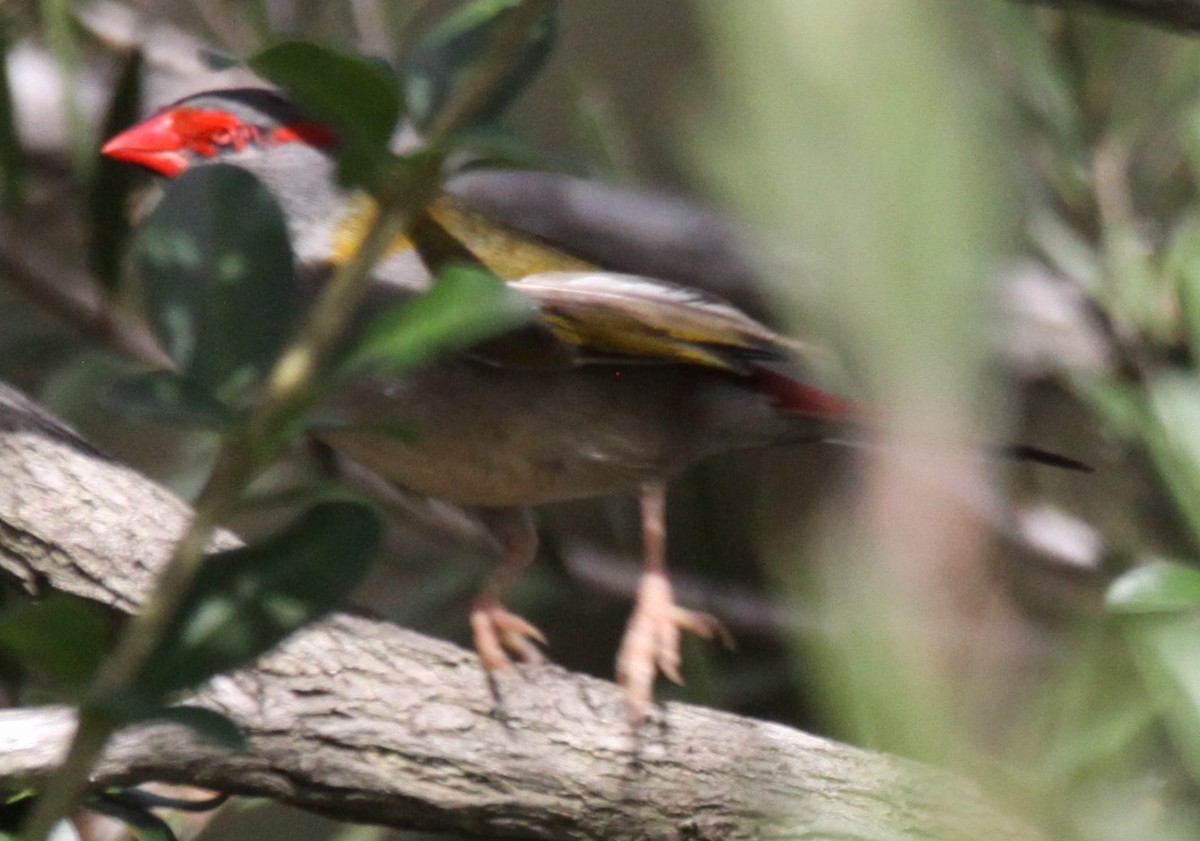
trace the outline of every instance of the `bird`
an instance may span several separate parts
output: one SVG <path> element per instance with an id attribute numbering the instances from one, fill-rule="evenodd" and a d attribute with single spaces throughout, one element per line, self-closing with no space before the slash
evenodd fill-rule
<path id="1" fill-rule="evenodd" d="M 532 303 L 533 322 L 479 346 L 443 356 L 417 371 L 399 376 L 363 375 L 341 386 L 329 401 L 347 421 L 313 433 L 340 455 L 408 491 L 470 509 L 495 539 L 502 557 L 472 602 L 470 621 L 475 649 L 489 674 L 512 667 L 513 661 L 542 662 L 545 637 L 533 624 L 504 607 L 504 593 L 537 553 L 538 537 L 529 510 L 548 503 L 614 494 L 632 494 L 640 500 L 644 560 L 633 609 L 616 656 L 616 675 L 635 723 L 649 717 L 657 675 L 681 683 L 680 632 L 729 639 L 716 617 L 677 605 L 666 568 L 666 491 L 668 480 L 696 461 L 724 451 L 827 440 L 868 421 L 875 414 L 861 403 L 813 384 L 806 363 L 808 345 L 779 334 L 726 301 L 699 290 L 639 275 L 611 272 L 476 212 L 454 195 L 438 194 L 375 268 L 367 308 L 428 290 L 437 263 L 461 258 L 484 266 Z M 339 135 L 272 89 L 238 88 L 202 92 L 179 100 L 106 142 L 101 153 L 171 178 L 212 163 L 228 163 L 249 170 L 274 194 L 286 221 L 299 273 L 312 284 L 352 257 L 374 208 L 366 192 L 338 185 L 335 173 Z M 1075 462 L 1032 448 L 1015 447 L 1007 455 L 1071 467 Z M 384 425 L 412 431 L 403 437 L 380 430 Z"/>

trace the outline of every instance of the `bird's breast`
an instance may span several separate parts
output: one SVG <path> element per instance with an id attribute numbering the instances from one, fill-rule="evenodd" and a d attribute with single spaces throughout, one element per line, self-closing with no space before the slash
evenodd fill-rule
<path id="1" fill-rule="evenodd" d="M 592 366 L 566 371 L 544 372 L 511 371 L 456 359 L 405 379 L 364 381 L 350 385 L 337 395 L 330 409 L 339 421 L 319 434 L 330 445 L 393 482 L 425 495 L 461 504 L 501 507 L 527 506 L 630 490 L 648 479 L 666 477 L 693 459 L 719 449 L 709 403 L 716 392 L 727 387 L 723 376 L 681 366 Z"/>

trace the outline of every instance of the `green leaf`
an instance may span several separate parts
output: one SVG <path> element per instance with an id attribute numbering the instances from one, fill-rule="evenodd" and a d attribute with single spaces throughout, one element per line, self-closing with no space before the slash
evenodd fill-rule
<path id="1" fill-rule="evenodd" d="M 1200 611 L 1200 570 L 1174 563 L 1157 561 L 1130 569 L 1111 584 L 1106 595 L 1106 604 L 1110 612 L 1121 614 L 1170 613 L 1184 611 Z"/>
<path id="2" fill-rule="evenodd" d="M 112 788 L 105 791 L 104 796 L 130 802 L 141 808 L 158 808 L 197 813 L 211 811 L 223 805 L 230 800 L 231 794 L 223 792 L 211 796 L 198 799 L 174 797 L 158 794 L 141 788 L 133 787 L 131 788 Z"/>
<path id="3" fill-rule="evenodd" d="M 8 59 L 12 41 L 9 21 L 0 16 L 0 208 L 10 212 L 22 207 L 24 197 L 24 154 L 16 127 L 16 115 L 13 101 Z"/>
<path id="4" fill-rule="evenodd" d="M 139 841 L 178 841 L 177 837 L 169 825 L 147 808 L 129 799 L 121 797 L 117 794 L 106 793 L 91 797 L 86 802 L 86 807 L 92 810 L 116 819 L 130 827 Z"/>
<path id="5" fill-rule="evenodd" d="M 1200 781 L 1200 611 L 1191 610 L 1185 613 L 1132 616 L 1125 617 L 1122 626 L 1135 652 L 1135 659 L 1156 707 L 1162 715 L 1168 730 L 1194 780 Z M 1195 585 L 1189 582 L 1187 590 Z"/>
<path id="6" fill-rule="evenodd" d="M 126 416 L 167 424 L 182 425 L 214 430 L 226 429 L 233 421 L 234 416 L 227 406 L 215 399 L 209 392 L 192 381 L 181 377 L 170 371 L 155 371 L 136 374 L 118 380 L 103 394 L 102 403 Z"/>
<path id="7" fill-rule="evenodd" d="M 1190 346 L 1194 352 L 1200 351 L 1200 216 L 1189 214 L 1178 223 L 1172 233 L 1164 259 L 1163 272 L 1175 283 Z"/>
<path id="8" fill-rule="evenodd" d="M 545 152 L 532 144 L 530 140 L 497 124 L 489 124 L 456 134 L 452 147 L 458 155 L 465 155 L 466 159 L 463 163 L 456 163 L 456 173 L 476 169 L 490 170 L 511 168 L 525 171 L 538 170 L 582 177 L 594 176 L 595 172 L 579 159 Z"/>
<path id="9" fill-rule="evenodd" d="M 121 275 L 121 261 L 132 230 L 128 218 L 122 210 L 128 205 L 129 194 L 138 176 L 133 167 L 103 155 L 97 155 L 89 197 L 89 215 L 90 229 L 88 263 L 103 288 L 111 292 L 118 290 Z M 101 130 L 100 137 L 112 137 L 133 124 L 141 114 L 140 97 L 143 56 L 139 48 L 129 53 L 116 84 Z"/>
<path id="10" fill-rule="evenodd" d="M 1173 498 L 1190 527 L 1195 538 L 1200 541 L 1200 379 L 1194 376 L 1165 374 L 1148 381 L 1149 407 L 1154 414 L 1143 421 L 1142 436 L 1160 473 L 1170 489 Z"/>
<path id="11" fill-rule="evenodd" d="M 195 685 L 211 676 L 241 666 L 272 647 L 297 628 L 329 611 L 353 588 L 365 572 L 379 543 L 381 527 L 373 510 L 358 503 L 332 502 L 316 505 L 282 531 L 261 542 L 208 558 L 138 683 L 139 691 L 151 698 Z"/>
<path id="12" fill-rule="evenodd" d="M 441 270 L 430 290 L 383 312 L 372 321 L 342 367 L 342 375 L 399 373 L 419 367 L 442 353 L 468 347 L 528 322 L 535 312 L 533 303 L 484 268 L 452 263 Z"/>
<path id="13" fill-rule="evenodd" d="M 492 40 L 496 30 L 523 0 L 474 0 L 445 21 L 421 42 L 412 54 L 405 71 L 407 102 L 410 114 L 419 126 L 426 127 L 432 122 L 469 69 L 473 67 Z M 524 89 L 544 64 L 551 51 L 557 27 L 557 6 L 551 5 L 528 31 L 520 47 L 511 55 L 508 69 L 469 121 L 476 124 L 489 122 L 497 118 Z"/>
<path id="14" fill-rule="evenodd" d="M 0 614 L 0 645 L 27 667 L 36 669 L 51 677 L 65 689 L 76 689 L 85 685 L 105 653 L 109 632 L 107 617 L 102 607 L 78 598 L 56 594 L 41 601 L 21 604 Z"/>
<path id="15" fill-rule="evenodd" d="M 240 168 L 219 164 L 196 168 L 169 182 L 161 201 L 138 230 L 133 247 L 134 264 L 153 329 L 182 375 L 220 400 L 233 401 L 261 379 L 282 348 L 291 331 L 295 313 L 292 254 L 284 218 L 270 192 L 251 174 Z"/>
<path id="16" fill-rule="evenodd" d="M 391 158 L 389 144 L 402 112 L 402 99 L 397 78 L 379 62 L 350 55 L 305 42 L 287 41 L 268 48 L 247 60 L 251 68 L 288 91 L 301 106 L 315 117 L 333 127 L 343 139 L 341 175 L 349 174 L 356 183 L 369 180 L 371 174 Z"/>
<path id="17" fill-rule="evenodd" d="M 25 789 L 11 793 L 0 793 L 0 839 L 6 841 L 10 838 L 16 839 L 15 833 L 25 821 L 35 801 L 36 791 L 32 789 Z"/>
<path id="18" fill-rule="evenodd" d="M 141 721 L 166 721 L 182 725 L 203 737 L 219 745 L 242 750 L 246 744 L 246 738 L 239 726 L 230 718 L 218 712 L 207 708 L 189 705 L 177 705 L 158 709 L 147 714 Z"/>

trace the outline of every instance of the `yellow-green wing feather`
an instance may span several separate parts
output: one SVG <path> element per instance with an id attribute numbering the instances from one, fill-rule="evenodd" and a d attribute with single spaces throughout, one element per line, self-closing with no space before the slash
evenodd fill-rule
<path id="1" fill-rule="evenodd" d="M 787 357 L 791 349 L 774 332 L 726 302 L 691 289 L 644 277 L 598 271 L 541 273 L 510 282 L 511 286 L 532 298 L 539 305 L 540 318 L 561 341 L 578 348 L 582 360 L 595 357 L 645 362 L 694 364 L 742 372 L 755 360 Z"/>

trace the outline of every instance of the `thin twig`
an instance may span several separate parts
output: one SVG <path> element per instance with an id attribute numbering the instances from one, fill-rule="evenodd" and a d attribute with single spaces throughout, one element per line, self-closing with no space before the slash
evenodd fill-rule
<path id="1" fill-rule="evenodd" d="M 7 284 L 87 338 L 127 356 L 157 368 L 170 367 L 171 361 L 145 327 L 114 312 L 110 303 L 99 292 L 94 280 L 63 265 L 52 265 L 50 257 L 31 246 L 28 237 L 13 223 L 0 220 L 0 274 Z"/>

